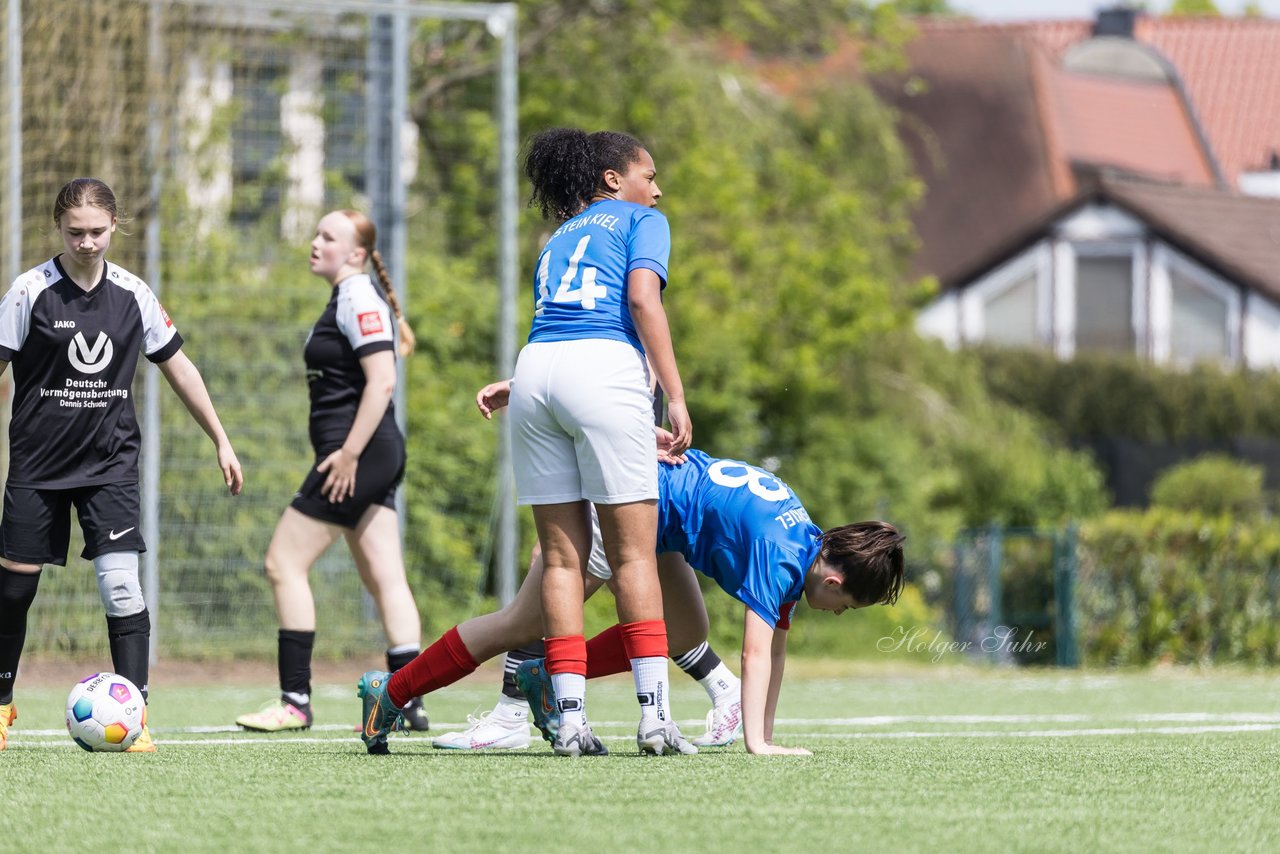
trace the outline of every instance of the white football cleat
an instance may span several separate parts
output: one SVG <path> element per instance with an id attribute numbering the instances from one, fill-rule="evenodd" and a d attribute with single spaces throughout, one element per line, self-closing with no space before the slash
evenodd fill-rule
<path id="1" fill-rule="evenodd" d="M 432 746 L 437 749 L 472 750 L 524 749 L 530 747 L 531 741 L 527 705 L 499 702 L 491 712 L 482 713 L 479 717 L 468 715 L 469 727 L 464 731 L 444 734 L 432 739 Z"/>
<path id="2" fill-rule="evenodd" d="M 731 745 L 742 732 L 741 699 L 731 701 L 717 704 L 706 714 L 706 733 L 691 740 L 693 745 L 700 747 L 722 747 Z"/>

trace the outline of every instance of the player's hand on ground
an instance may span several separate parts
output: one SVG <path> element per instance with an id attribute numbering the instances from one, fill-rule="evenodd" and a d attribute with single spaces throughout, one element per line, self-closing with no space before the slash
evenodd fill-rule
<path id="1" fill-rule="evenodd" d="M 231 446 L 228 444 L 218 448 L 218 463 L 224 476 L 224 481 L 233 496 L 240 494 L 243 486 L 244 478 L 241 466 L 235 453 Z"/>
<path id="2" fill-rule="evenodd" d="M 321 488 L 321 493 L 332 503 L 338 503 L 354 495 L 358 462 L 358 458 L 340 447 L 317 466 L 317 471 L 328 474 Z"/>
<path id="3" fill-rule="evenodd" d="M 676 456 L 681 455 L 691 447 L 692 437 L 692 425 L 684 401 L 669 400 L 667 406 L 668 420 L 671 426 L 672 441 L 667 453 Z"/>
<path id="4" fill-rule="evenodd" d="M 781 746 L 766 742 L 762 745 L 758 746 L 753 749 L 749 749 L 749 752 L 756 755 L 777 755 L 800 756 L 808 756 L 812 755 L 811 751 L 803 748 L 796 748 Z"/>
<path id="5" fill-rule="evenodd" d="M 477 393 L 476 404 L 482 415 L 487 419 L 491 419 L 493 413 L 508 405 L 510 396 L 510 379 L 486 385 Z"/>
<path id="6" fill-rule="evenodd" d="M 670 450 L 674 439 L 673 434 L 664 428 L 657 426 L 655 429 L 658 461 L 675 465 L 682 465 L 686 460 L 683 454 L 673 454 Z"/>

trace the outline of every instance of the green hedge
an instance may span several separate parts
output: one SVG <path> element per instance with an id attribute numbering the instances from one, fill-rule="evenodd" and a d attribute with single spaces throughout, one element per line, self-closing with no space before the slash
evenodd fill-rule
<path id="1" fill-rule="evenodd" d="M 1280 529 L 1263 521 L 1245 523 L 1228 516 L 1215 517 L 1155 508 L 1146 512 L 1116 511 L 1081 526 L 1076 604 L 1079 645 L 1086 663 L 1127 665 L 1165 662 L 1185 664 L 1240 663 L 1255 665 L 1280 663 Z"/>
<path id="2" fill-rule="evenodd" d="M 1151 492 L 1151 506 L 1187 511 L 1196 511 L 1210 515 L 1229 514 L 1238 518 L 1254 518 L 1266 509 L 1266 497 L 1263 490 L 1265 472 L 1262 466 L 1248 464 L 1225 455 L 1210 453 L 1168 468 L 1154 482 Z"/>
<path id="3" fill-rule="evenodd" d="M 1153 443 L 1175 443 L 1191 440 L 1222 440 L 1242 436 L 1280 437 L 1280 372 L 1226 371 L 1206 364 L 1189 371 L 1159 367 L 1130 357 L 1082 354 L 1064 363 L 1043 350 L 979 349 L 988 388 L 997 398 L 1040 415 L 1058 426 L 1064 436 L 1076 439 L 1119 437 Z"/>

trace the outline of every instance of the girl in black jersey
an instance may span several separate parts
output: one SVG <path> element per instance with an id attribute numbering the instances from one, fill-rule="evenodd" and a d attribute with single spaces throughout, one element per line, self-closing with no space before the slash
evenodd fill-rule
<path id="1" fill-rule="evenodd" d="M 315 606 L 308 579 L 311 566 L 339 536 L 345 537 L 363 582 L 379 609 L 388 641 L 387 660 L 391 671 L 414 659 L 419 652 L 420 618 L 407 582 L 400 545 L 399 522 L 394 500 L 405 466 L 405 443 L 396 423 L 392 401 L 396 383 L 395 334 L 399 328 L 399 352 L 406 357 L 413 351 L 414 337 L 402 314 L 375 242 L 375 225 L 359 211 L 341 210 L 322 217 L 311 245 L 310 270 L 333 286 L 330 301 L 309 335 L 304 352 L 310 392 L 310 436 L 317 461 L 279 520 L 266 555 L 265 568 L 272 587 L 279 620 L 278 657 L 281 697 L 257 712 L 240 716 L 235 723 L 249 730 L 272 732 L 308 728 L 313 720 L 310 699 L 311 658 L 315 637 Z M 405 708 L 405 720 L 412 729 L 427 729 L 427 718 L 418 697 Z M 369 262 L 373 265 L 378 285 L 363 271 Z"/>
<path id="2" fill-rule="evenodd" d="M 138 467 L 140 436 L 130 392 L 140 349 L 159 369 L 198 424 L 214 442 L 219 467 L 232 496 L 240 493 L 244 475 L 198 371 L 181 349 L 182 339 L 148 285 L 104 257 L 118 222 L 116 198 L 108 186 L 95 178 L 78 178 L 63 186 L 54 202 L 53 219 L 66 251 L 18 277 L 0 303 L 0 374 L 13 363 L 13 414 L 10 426 L 10 464 L 0 525 L 0 750 L 6 746 L 8 728 L 17 715 L 13 700 L 13 685 L 25 637 L 27 615 L 35 595 L 43 564 L 65 565 L 70 533 L 70 509 L 74 504 L 86 544 L 81 556 L 93 561 L 105 610 L 114 670 L 148 692 L 150 618 L 138 580 L 139 553 L 147 548 L 140 534 Z M 129 752 L 152 752 L 156 747 L 146 727 Z"/>

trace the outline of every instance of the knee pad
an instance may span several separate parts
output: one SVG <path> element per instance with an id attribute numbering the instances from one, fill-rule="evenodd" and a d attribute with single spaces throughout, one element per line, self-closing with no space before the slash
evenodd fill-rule
<path id="1" fill-rule="evenodd" d="M 134 615 L 146 608 L 139 581 L 139 552 L 128 552 L 113 552 L 100 555 L 93 559 L 102 603 L 108 617 L 122 617 Z"/>

